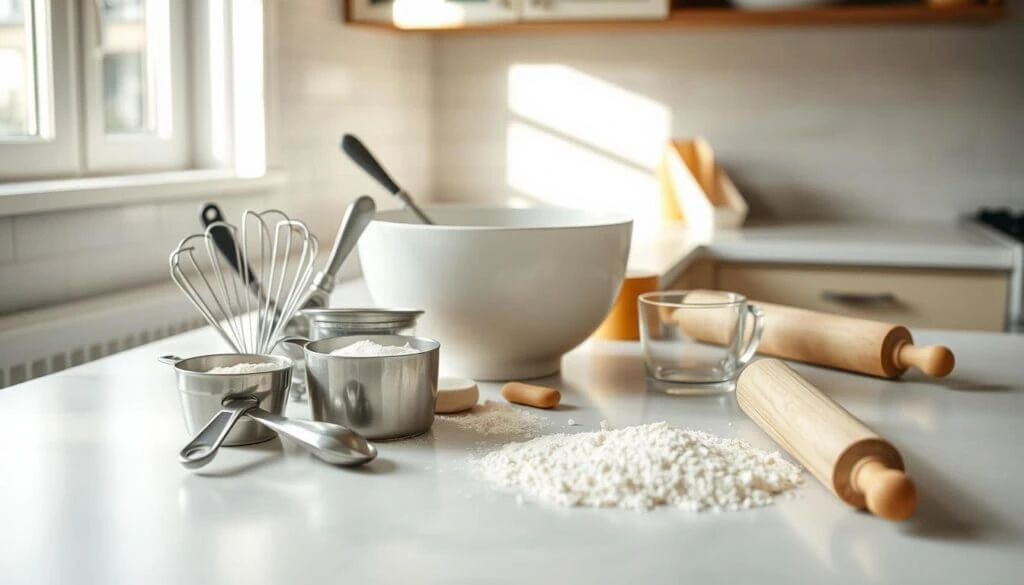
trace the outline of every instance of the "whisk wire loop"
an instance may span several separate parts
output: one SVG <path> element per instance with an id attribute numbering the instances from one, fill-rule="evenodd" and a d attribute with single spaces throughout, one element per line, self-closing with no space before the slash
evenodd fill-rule
<path id="1" fill-rule="evenodd" d="M 193 234 L 183 239 L 169 256 L 171 278 L 203 317 L 236 352 L 265 354 L 272 350 L 274 342 L 281 337 L 286 325 L 307 298 L 318 249 L 318 241 L 303 222 L 291 219 L 281 211 L 272 209 L 259 213 L 248 211 L 244 212 L 241 229 L 222 221 L 212 222 L 202 234 Z M 211 233 L 215 230 L 228 230 L 234 238 L 236 263 L 233 267 L 227 257 L 219 251 Z"/>

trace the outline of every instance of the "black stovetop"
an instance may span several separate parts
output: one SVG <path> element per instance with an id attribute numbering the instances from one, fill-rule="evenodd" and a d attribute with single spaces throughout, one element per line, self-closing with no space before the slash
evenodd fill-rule
<path id="1" fill-rule="evenodd" d="M 1007 208 L 982 208 L 976 213 L 975 218 L 979 221 L 996 229 L 1020 241 L 1024 242 L 1024 212 L 1019 212 L 1015 213 Z"/>

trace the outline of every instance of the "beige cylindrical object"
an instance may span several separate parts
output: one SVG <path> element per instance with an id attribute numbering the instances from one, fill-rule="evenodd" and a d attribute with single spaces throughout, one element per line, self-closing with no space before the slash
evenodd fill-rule
<path id="1" fill-rule="evenodd" d="M 434 412 L 438 414 L 447 414 L 461 412 L 471 409 L 476 405 L 479 398 L 479 390 L 477 385 L 474 381 L 466 379 L 445 377 L 438 380 L 438 391 L 435 403 Z"/>
<path id="2" fill-rule="evenodd" d="M 552 408 L 558 405 L 560 401 L 560 392 L 552 388 L 518 382 L 509 382 L 504 385 L 501 391 L 502 396 L 509 402 L 547 409 Z"/>
<path id="3" fill-rule="evenodd" d="M 658 275 L 648 271 L 627 271 L 617 298 L 609 313 L 593 334 L 593 338 L 607 340 L 625 340 L 634 341 L 639 340 L 638 298 L 641 294 L 657 290 L 658 286 Z"/>
<path id="4" fill-rule="evenodd" d="M 844 502 L 890 520 L 908 519 L 916 507 L 916 490 L 912 481 L 905 475 L 903 460 L 896 448 L 803 378 L 782 361 L 773 359 L 761 359 L 747 366 L 736 381 L 736 397 L 741 410 Z"/>
<path id="5" fill-rule="evenodd" d="M 948 375 L 955 367 L 955 359 L 948 347 L 936 345 L 924 347 L 915 346 L 909 329 L 899 325 L 824 313 L 758 301 L 749 300 L 765 312 L 765 328 L 757 353 L 888 378 L 898 378 L 911 367 L 916 367 L 930 376 L 941 377 Z M 729 329 L 726 324 L 716 322 L 712 319 L 688 320 L 681 311 L 676 316 L 684 333 L 695 339 L 710 343 L 723 344 Z"/>

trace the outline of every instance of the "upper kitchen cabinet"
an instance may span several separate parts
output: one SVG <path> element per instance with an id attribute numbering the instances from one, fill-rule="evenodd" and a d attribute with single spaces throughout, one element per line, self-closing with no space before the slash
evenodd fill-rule
<path id="1" fill-rule="evenodd" d="M 803 7 L 779 0 L 774 8 L 747 0 L 401 0 L 347 0 L 345 15 L 350 24 L 383 27 L 400 30 L 516 32 L 600 28 L 690 28 L 793 25 L 829 25 L 991 22 L 1004 18 L 1007 12 L 1002 0 L 929 0 L 905 1 L 855 0 L 838 4 L 809 4 Z"/>
<path id="2" fill-rule="evenodd" d="M 365 23 L 379 23 L 405 29 L 457 28 L 483 24 L 495 24 L 513 22 L 520 18 L 520 4 L 525 0 L 348 0 L 346 4 L 346 13 L 349 21 Z"/>
<path id="3" fill-rule="evenodd" d="M 606 20 L 666 19 L 669 12 L 670 0 L 349 0 L 347 7 L 348 18 L 351 22 L 390 25 L 400 29 L 455 29 L 514 23 L 520 21 L 573 21 Z"/>
<path id="4" fill-rule="evenodd" d="M 528 21 L 566 21 L 603 20 L 665 19 L 669 12 L 670 0 L 522 0 L 522 19 Z"/>

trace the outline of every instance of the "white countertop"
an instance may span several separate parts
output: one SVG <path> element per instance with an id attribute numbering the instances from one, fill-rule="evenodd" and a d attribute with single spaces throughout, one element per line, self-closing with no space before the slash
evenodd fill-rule
<path id="1" fill-rule="evenodd" d="M 699 257 L 708 257 L 727 261 L 837 265 L 996 270 L 1012 271 L 1018 269 L 1020 248 L 979 225 L 967 222 L 895 223 L 819 222 L 751 225 L 735 230 L 719 230 L 713 233 L 696 233 L 678 225 L 665 224 L 655 229 L 641 228 L 635 230 L 630 260 L 630 268 L 658 272 L 666 284 L 675 280 L 690 262 Z"/>
<path id="2" fill-rule="evenodd" d="M 175 459 L 186 440 L 172 370 L 155 359 L 162 354 L 194 355 L 224 349 L 212 332 L 205 329 L 170 338 L 0 391 L 0 580 L 6 585 L 80 584 L 445 583 L 1015 583 L 1024 571 L 1024 474 L 1018 464 L 1024 439 L 1024 336 L 915 330 L 918 342 L 949 344 L 958 356 L 958 369 L 947 380 L 933 381 L 912 374 L 896 382 L 799 365 L 796 369 L 900 448 L 921 497 L 916 515 L 905 523 L 891 523 L 847 508 L 813 479 L 792 498 L 762 509 L 712 515 L 660 508 L 649 512 L 556 508 L 528 502 L 519 506 L 511 493 L 495 491 L 471 475 L 466 455 L 498 445 L 495 439 L 439 424 L 427 435 L 413 441 L 379 444 L 380 457 L 362 469 L 332 468 L 277 440 L 257 446 L 224 449 L 203 473 L 186 472 Z M 545 414 L 549 433 L 595 430 L 602 419 L 617 427 L 662 420 L 775 449 L 779 448 L 737 409 L 733 395 L 686 397 L 658 393 L 645 378 L 636 343 L 591 342 L 565 357 L 562 374 L 542 382 L 562 388 L 564 407 Z M 331 304 L 366 304 L 365 288 L 345 282 Z M 497 384 L 482 384 L 482 398 L 499 399 Z M 292 403 L 289 414 L 303 415 L 306 405 Z M 583 426 L 565 427 L 571 417 Z"/>

